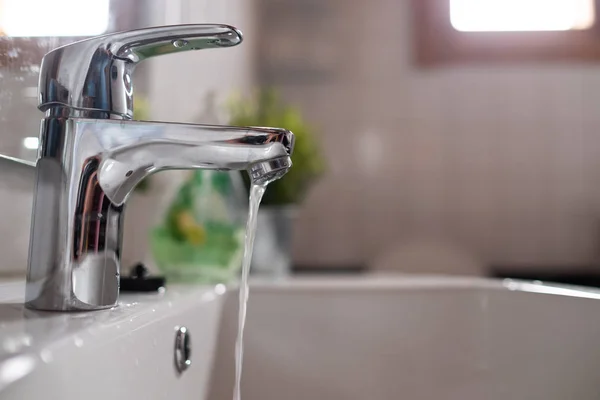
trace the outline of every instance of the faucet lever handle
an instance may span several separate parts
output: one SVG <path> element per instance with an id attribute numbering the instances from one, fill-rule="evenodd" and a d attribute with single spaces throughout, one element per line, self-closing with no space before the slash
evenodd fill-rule
<path id="1" fill-rule="evenodd" d="M 184 25 L 166 26 L 136 30 L 106 35 L 95 39 L 104 43 L 116 58 L 125 59 L 135 63 L 150 57 L 179 52 L 203 49 L 235 46 L 242 42 L 242 33 L 234 27 L 223 25 L 199 24 L 195 25 Z"/>
<path id="2" fill-rule="evenodd" d="M 57 48 L 44 56 L 41 66 L 39 85 L 39 110 L 46 111 L 56 108 L 66 108 L 76 115 L 98 118 L 132 118 L 133 90 L 131 75 L 136 65 L 146 58 L 172 53 L 209 48 L 232 47 L 242 43 L 242 33 L 235 28 L 227 25 L 202 24 L 156 27 L 109 34 L 80 41 Z"/>

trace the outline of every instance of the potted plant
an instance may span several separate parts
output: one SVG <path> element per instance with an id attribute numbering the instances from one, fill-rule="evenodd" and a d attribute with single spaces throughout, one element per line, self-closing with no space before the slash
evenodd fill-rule
<path id="1" fill-rule="evenodd" d="M 252 268 L 256 272 L 268 272 L 280 275 L 288 273 L 291 266 L 291 231 L 297 209 L 309 190 L 324 171 L 324 162 L 315 131 L 303 117 L 299 110 L 285 103 L 274 89 L 260 89 L 250 96 L 236 98 L 229 104 L 230 124 L 237 126 L 266 126 L 283 128 L 295 133 L 295 147 L 291 158 L 293 166 L 283 178 L 271 183 L 265 192 L 258 215 L 258 222 Z M 245 173 L 247 187 L 249 182 Z"/>

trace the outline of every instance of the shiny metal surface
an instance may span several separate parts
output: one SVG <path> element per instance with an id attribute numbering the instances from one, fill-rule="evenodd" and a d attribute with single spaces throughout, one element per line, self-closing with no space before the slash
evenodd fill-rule
<path id="1" fill-rule="evenodd" d="M 174 356 L 175 366 L 178 373 L 182 373 L 190 367 L 192 363 L 191 357 L 192 351 L 191 336 L 189 331 L 185 326 L 175 328 L 176 330 L 175 345 L 174 352 Z"/>
<path id="2" fill-rule="evenodd" d="M 186 25 L 154 28 L 103 36 L 75 43 L 50 52 L 43 60 L 40 75 L 39 108 L 47 113 L 41 124 L 40 146 L 37 158 L 26 290 L 26 307 L 40 310 L 95 310 L 114 306 L 118 299 L 123 216 L 124 206 L 129 194 L 143 178 L 158 171 L 168 169 L 246 169 L 255 182 L 266 183 L 282 176 L 290 167 L 294 138 L 292 132 L 275 128 L 253 128 L 132 121 L 133 90 L 130 73 L 138 62 L 150 56 L 202 48 L 234 46 L 242 41 L 241 33 L 234 28 L 222 25 Z M 22 176 L 32 169 L 28 165 L 4 158 L 0 162 L 14 164 L 11 170 Z"/>
<path id="3" fill-rule="evenodd" d="M 73 116 L 97 118 L 105 118 L 109 117 L 131 119 L 133 112 L 133 88 L 132 73 L 138 63 L 150 57 L 192 50 L 235 46 L 242 42 L 242 33 L 235 28 L 225 25 L 208 25 L 184 25 L 159 27 L 136 30 L 95 37 L 57 48 L 46 55 L 42 61 L 39 85 L 39 108 L 44 111 L 50 110 L 56 106 L 65 106 L 69 108 L 59 110 Z"/>
<path id="4" fill-rule="evenodd" d="M 271 169 L 263 166 L 272 164 L 281 159 L 288 160 L 292 149 L 293 135 L 288 131 L 272 128 L 246 128 L 133 121 L 51 117 L 44 119 L 40 155 L 37 164 L 37 177 L 31 236 L 26 298 L 28 307 L 39 309 L 92 309 L 113 306 L 117 300 L 120 268 L 121 238 L 124 204 L 129 194 L 142 179 L 151 174 L 164 169 L 192 169 L 196 168 L 261 170 L 254 180 L 270 180 L 277 178 Z M 289 161 L 281 161 L 290 167 Z"/>

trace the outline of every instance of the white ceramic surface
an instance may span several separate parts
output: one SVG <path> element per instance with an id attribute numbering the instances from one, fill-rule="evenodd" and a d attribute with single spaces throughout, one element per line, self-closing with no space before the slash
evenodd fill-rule
<path id="1" fill-rule="evenodd" d="M 39 312 L 23 309 L 24 284 L 20 282 L 0 284 L 0 398 L 4 400 L 23 399 L 99 400 L 140 399 L 204 399 L 213 358 L 225 287 L 170 287 L 164 294 L 123 294 L 119 306 L 111 310 L 82 313 L 59 313 Z M 192 366 L 182 374 L 177 373 L 174 366 L 175 326 L 187 326 L 191 334 L 192 346 Z"/>
<path id="2" fill-rule="evenodd" d="M 600 398 L 600 292 L 539 284 L 463 278 L 397 277 L 296 280 L 278 284 L 255 283 L 251 290 L 245 343 L 246 347 L 242 393 L 243 400 L 433 400 L 437 399 L 478 400 L 514 399 L 519 400 L 596 400 Z M 209 400 L 231 399 L 233 347 L 237 312 L 235 293 L 230 293 L 226 300 Z"/>

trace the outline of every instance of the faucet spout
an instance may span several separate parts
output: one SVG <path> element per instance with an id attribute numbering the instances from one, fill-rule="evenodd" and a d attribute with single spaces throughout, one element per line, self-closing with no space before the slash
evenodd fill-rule
<path id="1" fill-rule="evenodd" d="M 97 172 L 98 182 L 108 199 L 115 205 L 122 205 L 138 183 L 147 176 L 160 170 L 175 169 L 193 169 L 248 170 L 252 179 L 258 182 L 275 179 L 285 174 L 291 165 L 290 157 L 293 147 L 293 135 L 284 129 L 270 128 L 253 128 L 133 121 L 106 120 L 99 124 L 97 120 L 71 119 L 77 136 L 81 137 L 80 147 L 89 148 L 81 151 L 87 152 L 92 151 L 94 159 L 100 159 Z M 93 150 L 98 144 L 100 149 Z"/>

